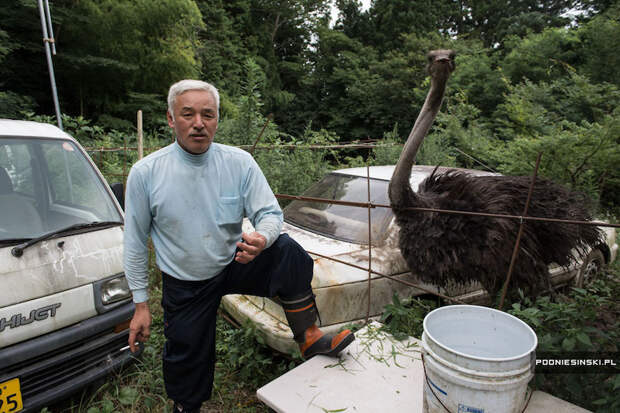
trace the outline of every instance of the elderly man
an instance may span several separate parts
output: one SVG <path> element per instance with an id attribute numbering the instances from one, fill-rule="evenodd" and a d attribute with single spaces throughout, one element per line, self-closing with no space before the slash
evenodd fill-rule
<path id="1" fill-rule="evenodd" d="M 333 337 L 323 334 L 315 324 L 317 313 L 311 287 L 313 261 L 299 245 L 285 234 L 281 234 L 282 212 L 261 170 L 249 154 L 241 150 L 213 142 L 218 125 L 219 97 L 217 89 L 210 84 L 195 80 L 183 80 L 171 86 L 169 93 L 167 119 L 176 136 L 174 143 L 142 159 L 132 167 L 127 181 L 125 227 L 125 270 L 136 307 L 130 326 L 129 346 L 135 351 L 136 341 L 145 342 L 150 335 L 151 315 L 148 305 L 147 240 L 150 233 L 155 250 L 157 264 L 162 273 L 165 346 L 163 356 L 163 371 L 167 393 L 175 403 L 175 411 L 186 412 L 198 411 L 203 401 L 210 399 L 214 377 L 216 314 L 222 296 L 226 294 L 248 294 L 268 297 L 279 296 L 294 336 L 305 359 L 317 354 L 335 356 L 355 339 L 348 329 Z M 248 216 L 256 231 L 242 234 L 242 218 Z"/>

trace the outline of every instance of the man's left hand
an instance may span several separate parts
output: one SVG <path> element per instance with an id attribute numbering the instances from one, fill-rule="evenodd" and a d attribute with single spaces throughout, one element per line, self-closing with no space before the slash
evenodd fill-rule
<path id="1" fill-rule="evenodd" d="M 267 242 L 266 238 L 258 232 L 253 232 L 249 234 L 242 232 L 242 238 L 244 242 L 237 242 L 237 247 L 241 250 L 236 253 L 235 260 L 236 261 L 243 264 L 246 264 L 253 260 L 257 256 L 264 250 Z"/>

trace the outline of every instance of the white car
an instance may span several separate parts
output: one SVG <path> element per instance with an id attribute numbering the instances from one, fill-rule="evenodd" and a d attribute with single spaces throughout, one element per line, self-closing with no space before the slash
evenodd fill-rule
<path id="1" fill-rule="evenodd" d="M 295 200 L 284 209 L 285 222 L 282 230 L 297 241 L 314 258 L 314 274 L 312 285 L 320 316 L 322 330 L 336 332 L 346 324 L 364 321 L 368 312 L 371 317 L 379 317 L 396 292 L 401 297 L 428 295 L 428 291 L 438 292 L 465 302 L 483 304 L 489 302 L 489 294 L 477 283 L 443 289 L 431 284 L 423 283 L 410 271 L 398 248 L 398 227 L 390 208 L 377 207 L 371 209 L 371 254 L 369 259 L 368 208 Z M 227 295 L 222 302 L 224 308 L 239 324 L 251 319 L 269 346 L 284 353 L 293 353 L 297 347 L 281 307 L 273 299 L 242 295 Z M 368 202 L 367 168 L 351 168 L 331 172 L 305 192 L 302 196 L 362 203 Z M 607 243 L 592 251 L 584 262 L 567 268 L 551 265 L 550 272 L 552 283 L 558 286 L 570 283 L 581 286 L 605 264 L 614 260 L 618 249 L 613 228 L 605 229 Z M 395 166 L 370 166 L 370 197 L 372 203 L 389 205 L 388 185 Z M 413 166 L 410 182 L 414 190 L 434 170 L 433 166 Z M 412 283 L 421 289 L 381 276 L 386 275 Z M 369 310 L 369 260 L 372 266 L 372 273 Z M 472 175 L 491 175 L 487 172 L 465 170 Z M 251 231 L 251 224 L 245 219 L 243 231 Z"/>

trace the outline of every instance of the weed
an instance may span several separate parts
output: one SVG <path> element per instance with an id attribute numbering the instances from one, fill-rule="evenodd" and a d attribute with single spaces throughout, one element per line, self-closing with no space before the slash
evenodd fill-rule
<path id="1" fill-rule="evenodd" d="M 616 298 L 620 292 L 620 283 L 615 275 L 594 281 L 587 289 L 575 288 L 566 296 L 558 296 L 556 300 L 552 300 L 548 297 L 540 297 L 534 301 L 521 297 L 521 301 L 513 304 L 508 312 L 518 317 L 530 325 L 536 332 L 539 341 L 537 352 L 554 352 L 585 351 L 594 353 L 609 352 L 617 352 L 620 335 L 618 327 L 618 315 L 620 309 Z M 617 390 L 620 386 L 619 375 L 611 373 L 593 373 L 591 374 L 536 374 L 533 385 L 537 388 L 583 407 L 599 412 L 614 412 L 620 410 L 620 395 Z"/>
<path id="2" fill-rule="evenodd" d="M 220 368 L 228 374 L 232 372 L 247 385 L 253 387 L 259 387 L 278 377 L 301 362 L 300 357 L 290 360 L 276 354 L 265 345 L 263 337 L 252 323 L 246 323 L 242 328 L 232 329 L 221 318 L 218 322 L 218 339 L 216 343 L 216 351 Z"/>
<path id="3" fill-rule="evenodd" d="M 426 314 L 439 306 L 436 301 L 432 300 L 416 298 L 400 299 L 397 294 L 394 294 L 391 304 L 387 304 L 384 309 L 384 312 L 381 318 L 381 322 L 385 323 L 383 329 L 394 336 L 396 339 L 401 340 L 408 336 L 421 337 L 423 329 L 423 320 Z"/>

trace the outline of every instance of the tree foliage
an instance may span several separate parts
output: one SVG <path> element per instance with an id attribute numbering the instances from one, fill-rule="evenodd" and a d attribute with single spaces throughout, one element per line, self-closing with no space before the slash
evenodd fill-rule
<path id="1" fill-rule="evenodd" d="M 57 0 L 51 3 L 58 53 L 54 59 L 62 112 L 92 119 L 103 129 L 132 130 L 136 109 L 144 110 L 146 127 L 158 134 L 165 126 L 165 94 L 172 81 L 194 76 L 214 83 L 221 91 L 221 120 L 218 137 L 231 144 L 252 145 L 265 126 L 261 142 L 338 142 L 369 138 L 397 144 L 404 142 L 422 104 L 429 85 L 425 67 L 427 50 L 443 47 L 457 50 L 457 68 L 450 81 L 445 105 L 420 154 L 418 162 L 493 169 L 509 173 L 530 174 L 536 151 L 544 150 L 542 172 L 555 179 L 598 196 L 606 207 L 617 205 L 619 179 L 613 165 L 617 162 L 619 59 L 617 42 L 609 41 L 620 36 L 620 5 L 610 0 L 480 1 L 476 0 L 423 2 L 376 0 L 363 12 L 360 0 L 337 0 L 338 18 L 330 23 L 330 0 L 159 0 Z M 53 113 L 36 3 L 28 0 L 7 0 L 11 5 L 0 9 L 0 115 L 18 118 L 29 112 Z M 372 152 L 364 151 L 325 155 L 333 164 L 389 162 L 399 150 L 390 145 Z"/>
<path id="2" fill-rule="evenodd" d="M 155 2 L 147 0 L 83 0 L 74 2 L 61 13 L 58 41 L 64 50 L 57 59 L 59 91 L 66 99 L 79 104 L 79 113 L 86 115 L 117 112 L 115 105 L 132 100 L 131 92 L 139 92 L 143 94 L 165 94 L 168 85 L 182 78 L 198 76 L 198 63 L 195 57 L 195 34 L 202 24 L 201 16 L 194 2 L 189 0 L 163 0 Z"/>

